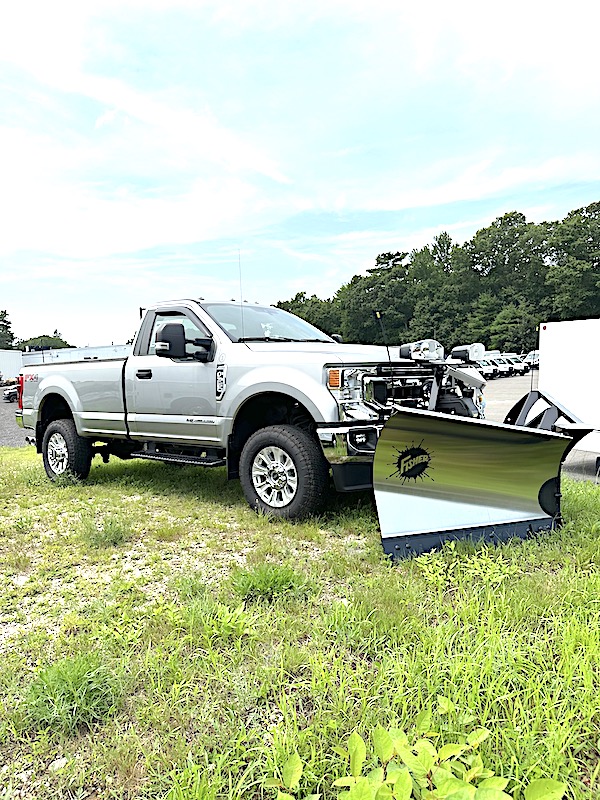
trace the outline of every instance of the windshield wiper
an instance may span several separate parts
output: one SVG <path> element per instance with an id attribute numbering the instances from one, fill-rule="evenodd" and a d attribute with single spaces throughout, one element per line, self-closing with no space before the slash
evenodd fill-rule
<path id="1" fill-rule="evenodd" d="M 316 338 L 305 338 L 299 339 L 280 336 L 264 336 L 262 337 L 242 337 L 237 340 L 239 342 L 285 342 L 308 343 L 318 342 L 319 343 L 331 343 L 327 340 Z"/>
<path id="2" fill-rule="evenodd" d="M 242 337 L 238 338 L 237 342 L 287 342 L 298 341 L 293 339 L 285 337 L 273 336 L 262 336 L 260 337 Z"/>

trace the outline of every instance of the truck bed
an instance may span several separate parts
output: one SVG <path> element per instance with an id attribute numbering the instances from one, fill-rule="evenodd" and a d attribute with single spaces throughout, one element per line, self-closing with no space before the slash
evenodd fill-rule
<path id="1" fill-rule="evenodd" d="M 23 366 L 27 367 L 36 365 L 62 363 L 72 363 L 92 361 L 104 361 L 117 359 L 122 360 L 128 357 L 132 351 L 132 345 L 108 345 L 108 346 L 73 348 L 64 348 L 42 351 L 23 352 Z"/>

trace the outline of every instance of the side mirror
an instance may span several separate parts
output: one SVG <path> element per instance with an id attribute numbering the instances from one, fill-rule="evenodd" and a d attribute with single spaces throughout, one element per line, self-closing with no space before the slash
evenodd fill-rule
<path id="1" fill-rule="evenodd" d="M 343 339 L 341 335 L 339 334 L 331 334 L 331 338 L 338 343 L 343 343 Z"/>
<path id="2" fill-rule="evenodd" d="M 181 323 L 166 323 L 156 335 L 155 352 L 157 356 L 178 359 L 192 358 L 197 361 L 206 362 L 210 360 L 211 349 L 213 344 L 212 338 L 198 338 L 191 340 L 186 339 L 184 327 Z M 186 353 L 186 343 L 203 349 L 192 354 Z"/>
<path id="3" fill-rule="evenodd" d="M 205 338 L 197 338 L 190 340 L 186 340 L 186 344 L 191 344 L 195 347 L 199 347 L 204 349 L 194 352 L 193 357 L 196 360 L 205 363 L 212 360 L 211 354 L 212 354 L 213 339 L 209 337 Z"/>
<path id="4" fill-rule="evenodd" d="M 183 325 L 179 323 L 166 323 L 157 334 L 155 351 L 157 356 L 172 358 L 186 358 L 185 337 L 185 333 Z"/>

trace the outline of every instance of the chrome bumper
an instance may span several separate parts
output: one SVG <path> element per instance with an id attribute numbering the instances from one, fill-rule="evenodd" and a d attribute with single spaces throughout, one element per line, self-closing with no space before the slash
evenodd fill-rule
<path id="1" fill-rule="evenodd" d="M 336 489 L 341 492 L 370 490 L 373 485 L 373 464 L 377 443 L 384 425 L 382 421 L 374 423 L 326 424 L 318 427 L 317 431 L 324 455 L 330 465 Z"/>

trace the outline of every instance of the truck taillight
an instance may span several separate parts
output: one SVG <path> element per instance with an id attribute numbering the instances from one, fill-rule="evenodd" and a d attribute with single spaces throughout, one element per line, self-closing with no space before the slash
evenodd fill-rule
<path id="1" fill-rule="evenodd" d="M 23 396 L 24 380 L 23 375 L 19 375 L 18 379 L 17 390 L 17 398 L 18 406 L 19 410 L 23 410 Z"/>

